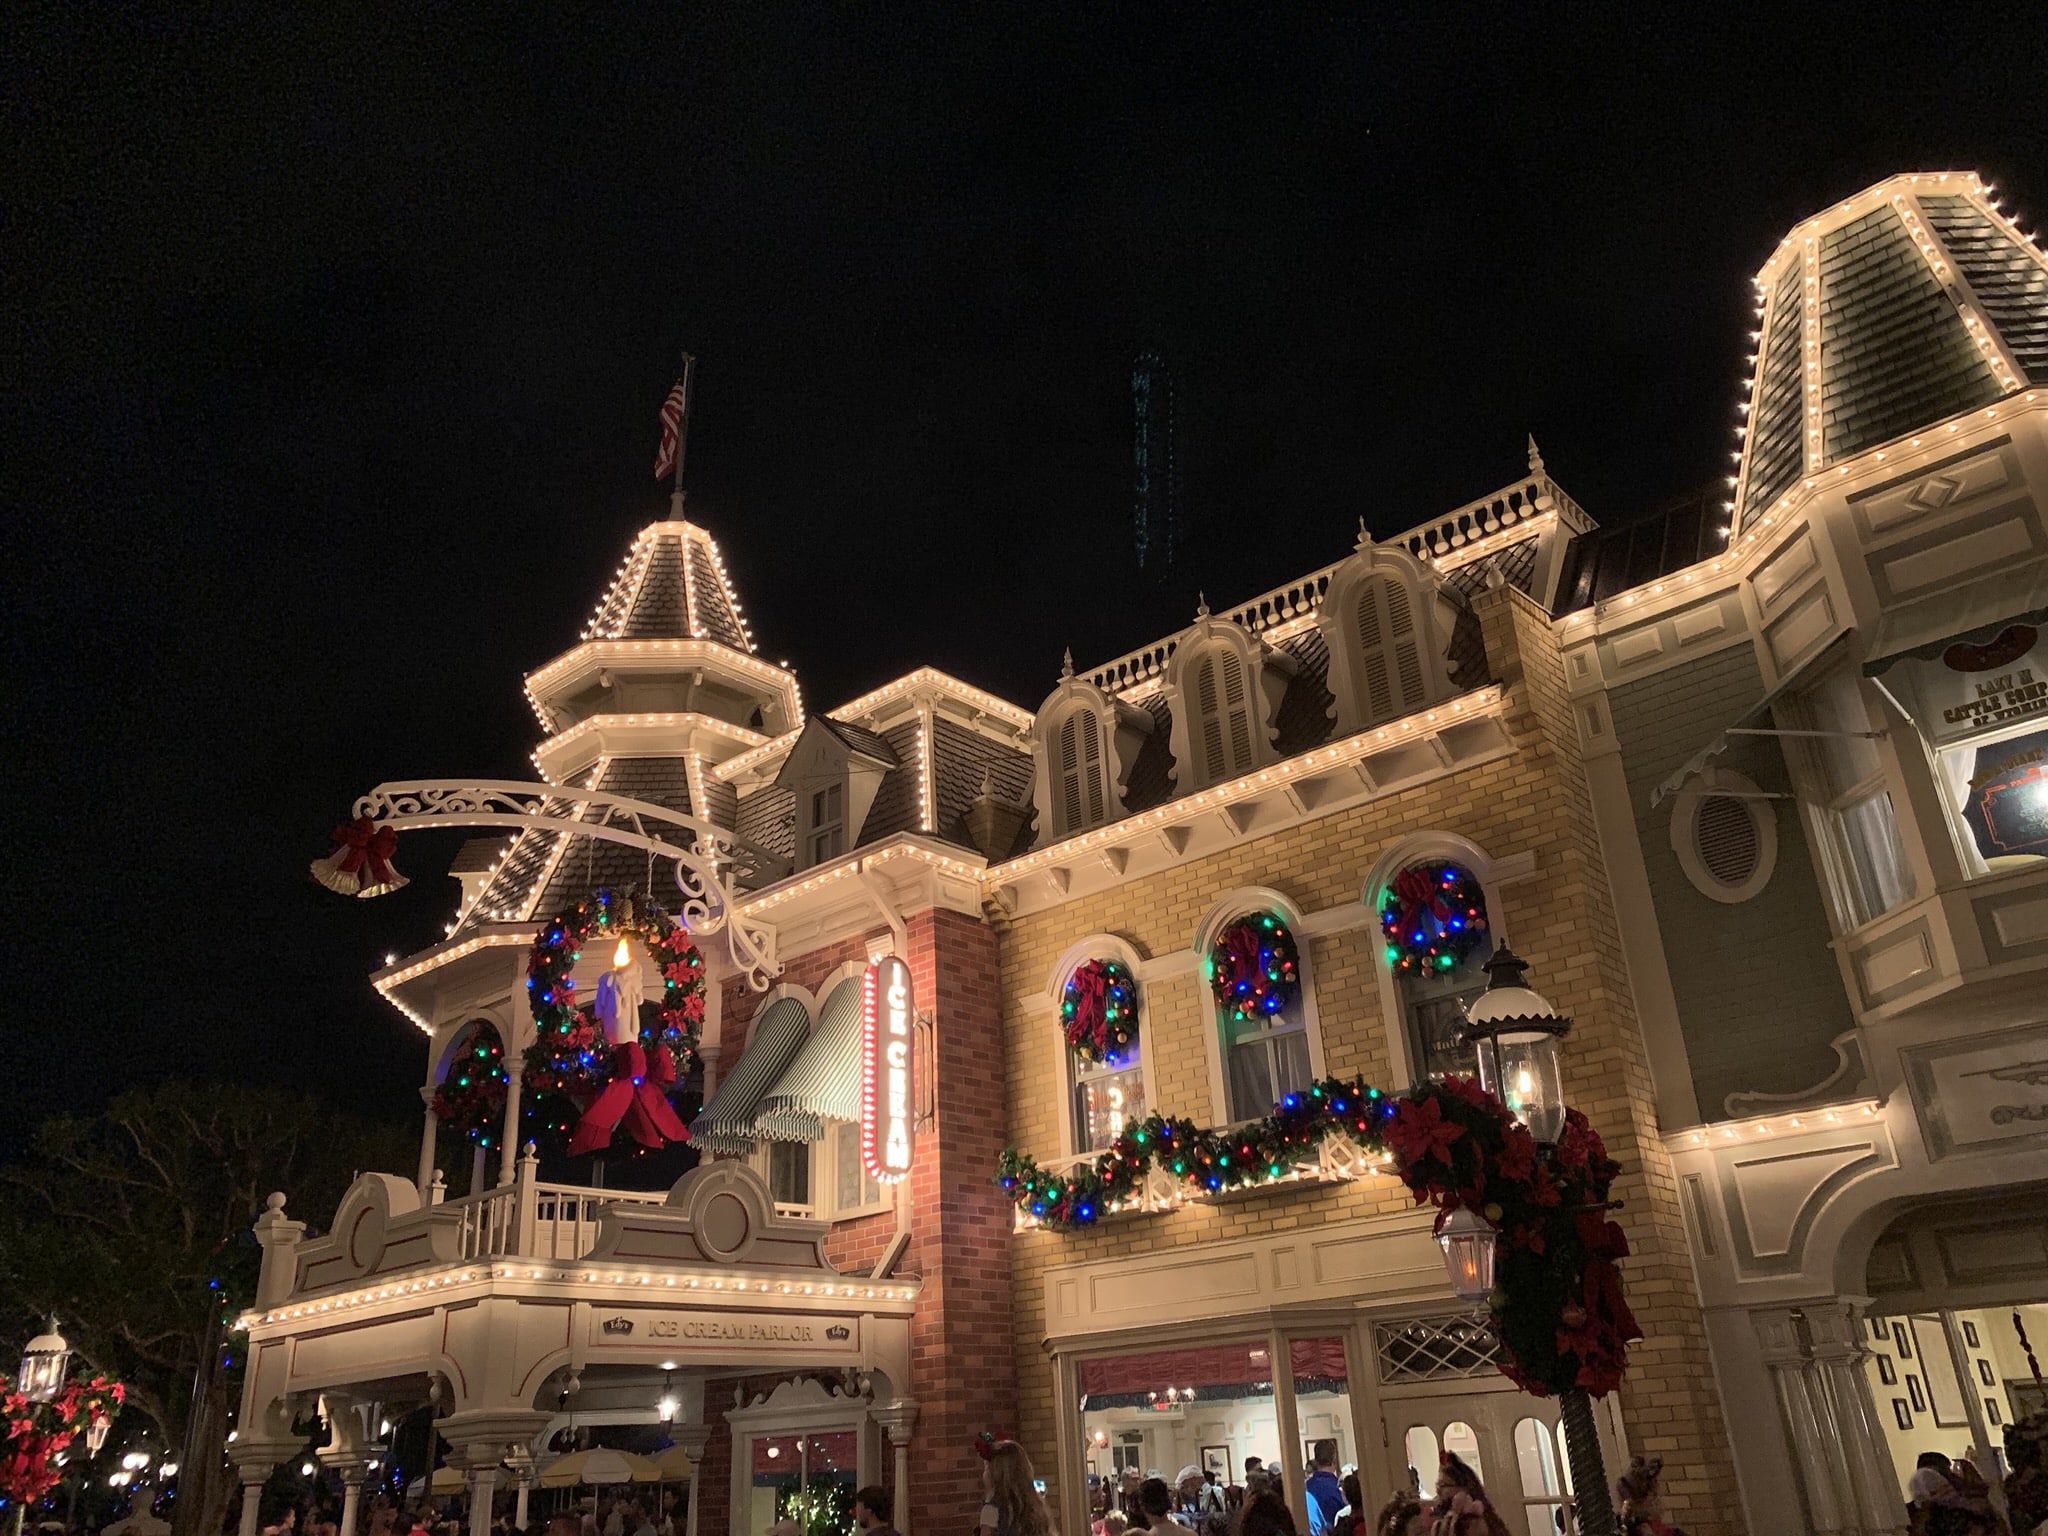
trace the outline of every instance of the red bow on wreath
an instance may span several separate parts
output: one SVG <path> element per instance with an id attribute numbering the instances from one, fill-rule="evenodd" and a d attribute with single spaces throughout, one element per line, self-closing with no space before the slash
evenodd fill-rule
<path id="1" fill-rule="evenodd" d="M 309 867 L 312 878 L 329 889 L 345 895 L 368 898 L 394 891 L 410 883 L 389 863 L 397 848 L 397 833 L 388 825 L 380 825 L 365 815 L 334 829 L 334 849 L 328 857 L 312 861 Z"/>
<path id="2" fill-rule="evenodd" d="M 1427 868 L 1409 867 L 1400 871 L 1393 881 L 1393 891 L 1397 904 L 1399 922 L 1404 929 L 1413 930 L 1426 912 L 1438 925 L 1448 920 L 1452 912 L 1441 896 L 1441 884 Z"/>
<path id="3" fill-rule="evenodd" d="M 666 1090 L 675 1080 L 675 1066 L 669 1051 L 660 1048 L 650 1057 L 640 1043 L 630 1042 L 613 1047 L 611 1080 L 581 1115 L 567 1149 L 571 1156 L 605 1149 L 622 1120 L 629 1135 L 643 1146 L 656 1150 L 667 1143 L 685 1141 L 688 1135 L 667 1101 Z"/>

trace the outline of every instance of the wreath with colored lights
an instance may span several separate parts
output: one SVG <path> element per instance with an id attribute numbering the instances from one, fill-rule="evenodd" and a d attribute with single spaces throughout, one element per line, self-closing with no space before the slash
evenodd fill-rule
<path id="1" fill-rule="evenodd" d="M 1383 892 L 1379 908 L 1380 921 L 1387 944 L 1387 961 L 1399 974 L 1422 975 L 1451 971 L 1487 937 L 1485 897 L 1477 878 L 1460 866 L 1445 861 L 1407 866 L 1399 872 Z"/>
<path id="2" fill-rule="evenodd" d="M 1629 1253 L 1621 1228 L 1606 1217 L 1609 1190 L 1620 1169 L 1582 1114 L 1570 1110 L 1560 1142 L 1545 1155 L 1526 1128 L 1470 1078 L 1453 1077 L 1389 1099 L 1360 1079 L 1327 1079 L 1283 1099 L 1268 1118 L 1221 1130 L 1202 1129 L 1189 1120 L 1154 1116 L 1126 1128 L 1106 1151 L 1089 1161 L 1053 1174 L 1013 1147 L 1003 1152 L 996 1180 L 1021 1210 L 1044 1226 L 1065 1229 L 1087 1226 L 1138 1199 L 1152 1170 L 1170 1174 L 1195 1197 L 1266 1184 L 1315 1170 L 1321 1143 L 1342 1136 L 1372 1157 L 1384 1157 L 1417 1199 L 1446 1213 L 1462 1206 L 1479 1214 L 1496 1229 L 1495 1288 L 1489 1301 L 1499 1345 L 1498 1368 L 1525 1390 L 1540 1396 L 1579 1387 L 1598 1397 L 1614 1389 L 1622 1378 L 1627 1343 L 1642 1336 L 1621 1292 L 1616 1261 Z"/>
<path id="3" fill-rule="evenodd" d="M 505 1109 L 508 1081 L 503 1044 L 496 1026 L 485 1020 L 478 1022 L 434 1093 L 432 1111 L 440 1122 L 489 1147 Z"/>
<path id="4" fill-rule="evenodd" d="M 525 1050 L 523 1083 L 530 1096 L 526 1112 L 558 1147 L 565 1147 L 584 1111 L 611 1085 L 614 1053 L 590 1005 L 578 997 L 572 972 L 588 944 L 609 945 L 626 936 L 641 939 L 659 966 L 664 988 L 650 1023 L 648 1005 L 643 1005 L 641 1042 L 654 1080 L 672 1095 L 699 1064 L 695 1048 L 707 1006 L 704 958 L 675 919 L 655 902 L 601 889 L 551 918 L 537 933 L 529 959 L 527 987 L 538 1038 Z"/>
<path id="5" fill-rule="evenodd" d="M 1299 956 L 1295 939 L 1284 923 L 1271 912 L 1244 915 L 1224 928 L 1213 943 L 1206 963 L 1209 979 L 1218 1004 L 1229 1011 L 1232 1023 L 1262 1021 L 1280 1013 L 1295 999 L 1299 989 Z"/>
<path id="6" fill-rule="evenodd" d="M 1076 1054 L 1093 1063 L 1120 1062 L 1132 1048 L 1138 1033 L 1137 984 L 1128 967 L 1115 959 L 1091 959 L 1077 968 L 1064 988 L 1061 1010 L 1065 1039 Z"/>

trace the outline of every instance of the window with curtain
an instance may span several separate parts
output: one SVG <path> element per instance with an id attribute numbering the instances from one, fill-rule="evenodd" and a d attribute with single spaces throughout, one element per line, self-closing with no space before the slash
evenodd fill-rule
<path id="1" fill-rule="evenodd" d="M 1804 695 L 1788 711 L 1788 728 L 1812 731 L 1814 735 L 1785 739 L 1804 764 L 1819 801 L 1819 820 L 1824 830 L 1824 862 L 1831 868 L 1845 927 L 1857 927 L 1902 904 L 1914 894 L 1913 879 L 1900 842 L 1893 802 L 1886 782 L 1860 677 L 1853 670 L 1841 669 Z"/>
<path id="2" fill-rule="evenodd" d="M 1306 1089 L 1313 1080 L 1305 1008 L 1300 990 L 1279 1013 L 1239 1021 L 1226 1016 L 1221 1021 L 1229 1117 L 1233 1122 L 1270 1115 L 1279 1099 L 1289 1093 Z"/>
<path id="3" fill-rule="evenodd" d="M 1081 1154 L 1106 1150 L 1127 1125 L 1143 1120 L 1147 1113 L 1140 1058 L 1141 1042 L 1135 1042 L 1118 1057 L 1095 1063 L 1071 1049 L 1067 1051 L 1073 1095 L 1073 1151 Z"/>

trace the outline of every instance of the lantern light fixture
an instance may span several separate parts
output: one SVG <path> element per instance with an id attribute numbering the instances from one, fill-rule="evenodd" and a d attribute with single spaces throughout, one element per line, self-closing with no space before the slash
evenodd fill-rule
<path id="1" fill-rule="evenodd" d="M 1436 1224 L 1436 1237 L 1443 1251 L 1451 1289 L 1460 1300 L 1472 1303 L 1484 1302 L 1494 1290 L 1495 1249 L 1497 1236 L 1494 1228 L 1482 1217 L 1468 1208 L 1460 1206 L 1443 1213 Z"/>
<path id="2" fill-rule="evenodd" d="M 17 1381 L 17 1390 L 32 1403 L 46 1403 L 55 1399 L 63 1385 L 72 1349 L 60 1332 L 57 1319 L 52 1315 L 47 1333 L 32 1338 L 25 1348 Z"/>
<path id="3" fill-rule="evenodd" d="M 1570 1020 L 1556 1014 L 1549 1001 L 1526 984 L 1527 965 L 1502 942 L 1485 964 L 1490 984 L 1470 1006 L 1458 1041 L 1475 1048 L 1480 1086 L 1522 1122 L 1541 1146 L 1554 1146 L 1564 1130 L 1565 1108 L 1560 1060 L 1560 1042 L 1570 1028 Z"/>

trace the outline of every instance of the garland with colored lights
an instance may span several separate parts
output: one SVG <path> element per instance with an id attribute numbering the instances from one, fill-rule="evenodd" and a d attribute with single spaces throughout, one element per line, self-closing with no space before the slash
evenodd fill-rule
<path id="1" fill-rule="evenodd" d="M 1066 1041 L 1076 1054 L 1093 1063 L 1120 1062 L 1136 1040 L 1138 1029 L 1137 983 L 1127 967 L 1115 959 L 1091 959 L 1076 969 L 1063 991 L 1062 1020 Z"/>
<path id="2" fill-rule="evenodd" d="M 698 1067 L 696 1044 L 707 1006 L 704 959 L 681 926 L 658 904 L 602 890 L 557 914 L 537 932 L 529 960 L 527 989 L 538 1036 L 525 1052 L 524 1087 L 530 1095 L 525 1111 L 558 1148 L 565 1148 L 583 1111 L 610 1085 L 613 1051 L 589 1006 L 579 1001 L 572 972 L 588 943 L 610 944 L 629 935 L 644 942 L 660 967 L 664 987 L 654 1023 L 643 1022 L 641 1044 L 649 1059 L 650 1076 L 671 1093 Z M 656 1052 L 666 1053 L 667 1063 L 656 1062 Z"/>
<path id="3" fill-rule="evenodd" d="M 102 1375 L 66 1382 L 52 1401 L 32 1403 L 6 1373 L 0 1373 L 0 1423 L 0 1495 L 24 1509 L 33 1507 L 55 1487 L 60 1478 L 59 1457 L 96 1422 L 109 1422 L 125 1401 L 126 1386 Z"/>
<path id="4" fill-rule="evenodd" d="M 1398 973 L 1420 975 L 1450 971 L 1474 951 L 1486 935 L 1485 897 L 1478 881 L 1469 871 L 1448 862 L 1416 864 L 1402 869 L 1383 892 L 1379 912 L 1388 962 Z"/>
<path id="5" fill-rule="evenodd" d="M 1218 1005 L 1228 1010 L 1233 1023 L 1261 1022 L 1282 1011 L 1293 1001 L 1299 990 L 1299 955 L 1293 935 L 1277 915 L 1257 912 L 1235 920 L 1216 937 L 1207 959 L 1208 976 Z"/>
<path id="6" fill-rule="evenodd" d="M 504 1049 L 497 1028 L 488 1021 L 479 1021 L 462 1052 L 435 1090 L 431 1110 L 440 1122 L 488 1147 L 504 1113 L 508 1083 Z"/>
<path id="7" fill-rule="evenodd" d="M 1642 1336 L 1622 1295 L 1615 1261 L 1629 1252 L 1622 1230 L 1605 1216 L 1611 1184 L 1620 1171 L 1582 1114 L 1569 1110 L 1559 1143 L 1545 1155 L 1527 1129 L 1470 1078 L 1453 1077 L 1390 1099 L 1361 1079 L 1327 1079 L 1283 1099 L 1270 1117 L 1218 1131 L 1155 1115 L 1127 1129 L 1098 1157 L 1056 1174 L 1014 1148 L 1004 1151 L 996 1180 L 1018 1207 L 1046 1226 L 1069 1230 L 1090 1224 L 1142 1192 L 1149 1173 L 1163 1171 L 1198 1196 L 1268 1184 L 1315 1162 L 1322 1141 L 1341 1135 L 1371 1155 L 1386 1155 L 1416 1199 L 1446 1213 L 1461 1207 L 1475 1211 L 1496 1229 L 1495 1288 L 1489 1301 L 1500 1346 L 1497 1363 L 1503 1374 L 1537 1396 L 1579 1388 L 1599 1397 L 1619 1385 L 1628 1342 Z"/>

